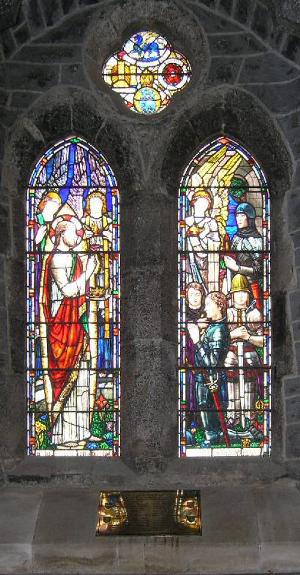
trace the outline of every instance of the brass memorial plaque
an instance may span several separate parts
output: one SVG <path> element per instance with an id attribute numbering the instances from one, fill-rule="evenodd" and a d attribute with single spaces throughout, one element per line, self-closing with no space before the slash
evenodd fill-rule
<path id="1" fill-rule="evenodd" d="M 202 531 L 200 496 L 200 491 L 188 491 L 178 490 L 176 491 L 101 491 L 99 496 L 98 517 L 96 532 L 96 536 L 111 535 L 132 535 L 136 536 L 169 535 L 201 535 Z"/>

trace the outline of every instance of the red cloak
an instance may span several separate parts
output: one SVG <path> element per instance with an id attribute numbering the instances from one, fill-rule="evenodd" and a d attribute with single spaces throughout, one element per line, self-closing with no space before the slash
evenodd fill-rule
<path id="1" fill-rule="evenodd" d="M 84 329 L 81 318 L 85 310 L 85 304 L 86 300 L 84 295 L 72 297 L 64 297 L 54 317 L 51 317 L 51 281 L 54 281 L 51 272 L 51 264 L 53 257 L 51 253 L 46 262 L 44 280 L 44 296 L 43 301 L 45 318 L 47 323 L 49 375 L 53 391 L 53 403 L 57 401 L 66 385 L 83 349 L 84 337 Z M 72 275 L 69 279 L 70 282 L 79 278 L 83 271 L 82 262 L 77 254 L 72 255 L 76 257 L 76 261 Z"/>

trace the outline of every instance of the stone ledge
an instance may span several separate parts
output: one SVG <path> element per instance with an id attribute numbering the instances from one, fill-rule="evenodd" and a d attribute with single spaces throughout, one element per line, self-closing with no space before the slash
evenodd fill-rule
<path id="1" fill-rule="evenodd" d="M 98 491 L 94 489 L 76 488 L 17 488 L 5 487 L 0 492 L 0 575 L 30 573 L 64 575 L 73 573 L 93 575 L 100 574 L 151 574 L 156 575 L 184 573 L 189 574 L 203 574 L 296 573 L 300 571 L 300 493 L 295 484 L 286 479 L 275 485 L 264 485 L 260 487 L 209 487 L 202 490 L 203 537 L 182 536 L 178 537 L 95 537 Z"/>

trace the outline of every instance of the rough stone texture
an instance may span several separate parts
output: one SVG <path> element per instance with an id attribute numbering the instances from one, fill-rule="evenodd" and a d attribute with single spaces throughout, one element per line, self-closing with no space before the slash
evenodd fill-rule
<path id="1" fill-rule="evenodd" d="M 291 21 L 299 23 L 300 21 L 300 4 L 299 0 L 283 0 L 281 3 L 281 9 L 284 16 Z"/>
<path id="2" fill-rule="evenodd" d="M 277 55 L 273 53 L 271 53 L 245 59 L 245 62 L 238 81 L 243 84 L 249 84 L 253 83 L 260 84 L 264 84 L 279 82 L 289 81 L 299 77 L 299 70 L 296 69 L 291 65 L 283 60 L 280 60 Z"/>
<path id="3" fill-rule="evenodd" d="M 247 24 L 253 8 L 251 2 L 247 2 L 247 3 L 243 2 L 243 0 L 237 0 L 236 3 L 233 15 L 241 24 Z"/>
<path id="4" fill-rule="evenodd" d="M 15 30 L 14 35 L 17 45 L 21 45 L 25 43 L 29 40 L 30 36 L 30 32 L 28 26 L 26 22 L 22 24 Z"/>
<path id="5" fill-rule="evenodd" d="M 239 71 L 243 62 L 242 58 L 232 58 L 216 57 L 212 59 L 210 72 L 208 80 L 208 84 L 212 86 L 216 86 L 227 83 L 235 85 Z"/>
<path id="6" fill-rule="evenodd" d="M 81 45 L 72 45 L 72 44 L 60 46 L 56 45 L 44 45 L 42 44 L 37 47 L 32 45 L 26 45 L 15 53 L 13 57 L 14 60 L 26 62 L 52 63 L 60 63 L 78 62 L 81 58 L 81 53 L 82 49 Z"/>
<path id="7" fill-rule="evenodd" d="M 267 40 L 271 31 L 272 27 L 272 16 L 267 6 L 264 6 L 260 3 L 258 1 L 254 10 L 252 21 L 252 28 L 263 40 Z"/>
<path id="8" fill-rule="evenodd" d="M 33 63 L 16 63 L 11 62 L 10 64 L 2 64 L 0 70 L 0 82 L 9 89 L 21 89 L 25 84 L 28 90 L 37 90 L 46 89 L 57 84 L 58 80 L 58 67 L 53 65 L 44 65 Z"/>
<path id="9" fill-rule="evenodd" d="M 298 36 L 290 35 L 287 39 L 283 48 L 282 53 L 283 55 L 299 64 L 300 60 L 300 39 Z"/>
<path id="10" fill-rule="evenodd" d="M 254 54 L 265 51 L 265 46 L 261 43 L 252 35 L 245 33 L 238 34 L 229 34 L 213 36 L 209 36 L 209 47 L 212 56 L 222 56 L 233 54 L 231 55 L 245 56 Z"/>
<path id="11" fill-rule="evenodd" d="M 24 0 L 18 22 L 2 34 L 0 73 L 0 157 L 2 172 L 0 195 L 0 435 L 0 482 L 7 486 L 0 491 L 0 516 L 10 520 L 4 540 L 0 522 L 0 572 L 63 573 L 67 572 L 108 573 L 246 573 L 299 571 L 299 492 L 288 478 L 300 478 L 300 172 L 299 117 L 300 99 L 299 29 L 296 12 L 291 25 L 291 12 L 278 19 L 278 8 L 258 1 L 206 0 L 153 0 L 141 3 L 137 0 Z M 84 137 L 107 157 L 119 184 L 122 204 L 122 363 L 123 377 L 122 416 L 122 459 L 113 461 L 93 458 L 24 458 L 25 416 L 24 383 L 24 218 L 26 185 L 36 159 L 53 143 L 71 133 Z M 177 189 L 184 169 L 199 147 L 223 132 L 236 139 L 252 152 L 262 167 L 270 185 L 272 204 L 273 378 L 273 450 L 271 459 L 177 460 L 177 394 L 176 371 L 177 335 Z M 162 32 L 189 58 L 194 73 L 190 85 L 157 117 L 142 117 L 131 113 L 101 80 L 101 65 L 134 29 L 150 26 Z M 97 489 L 200 488 L 203 493 L 204 534 L 197 547 L 192 539 L 101 542 L 94 537 Z M 24 511 L 18 522 L 18 509 Z"/>

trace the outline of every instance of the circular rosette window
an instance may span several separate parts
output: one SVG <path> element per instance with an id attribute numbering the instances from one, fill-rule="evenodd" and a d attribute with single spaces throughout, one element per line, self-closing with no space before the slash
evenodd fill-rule
<path id="1" fill-rule="evenodd" d="M 128 108 L 137 113 L 148 115 L 158 113 L 167 107 L 173 96 L 184 88 L 189 83 L 191 76 L 191 67 L 186 57 L 179 52 L 175 51 L 167 39 L 152 31 L 141 31 L 136 33 L 127 40 L 118 52 L 112 55 L 106 62 L 103 68 L 102 75 L 104 80 L 115 92 L 119 94 Z"/>

